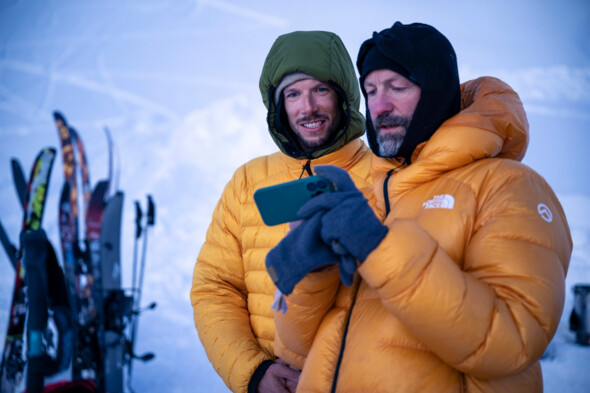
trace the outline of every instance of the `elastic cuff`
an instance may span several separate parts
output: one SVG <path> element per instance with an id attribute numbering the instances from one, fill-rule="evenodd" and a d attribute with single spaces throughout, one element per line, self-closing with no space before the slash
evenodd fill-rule
<path id="1" fill-rule="evenodd" d="M 256 393 L 259 384 L 267 369 L 275 362 L 271 360 L 265 360 L 260 364 L 254 372 L 252 376 L 248 385 L 247 393 Z"/>

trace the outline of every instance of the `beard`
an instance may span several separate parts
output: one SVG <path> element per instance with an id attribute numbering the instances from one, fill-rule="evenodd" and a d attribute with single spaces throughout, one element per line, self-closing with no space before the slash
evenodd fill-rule
<path id="1" fill-rule="evenodd" d="M 300 146 L 305 150 L 310 150 L 322 146 L 326 144 L 331 140 L 338 129 L 339 117 L 332 122 L 331 122 L 328 129 L 326 133 L 319 138 L 308 139 L 303 135 L 296 131 L 295 133 L 297 134 Z M 310 116 L 306 116 L 301 118 L 297 120 L 297 124 L 306 123 L 315 121 L 322 120 L 329 122 L 330 118 L 326 115 L 319 113 L 317 113 Z M 293 129 L 297 130 L 296 128 Z"/>
<path id="2" fill-rule="evenodd" d="M 395 156 L 398 152 L 405 138 L 409 126 L 411 122 L 411 118 L 399 116 L 395 116 L 390 114 L 386 114 L 380 115 L 374 120 L 374 126 L 376 133 L 376 138 L 379 148 L 379 155 L 382 157 L 386 157 L 390 158 Z M 393 126 L 400 126 L 402 127 L 401 131 L 393 133 L 382 133 L 381 130 L 384 127 L 390 127 Z"/>
<path id="3" fill-rule="evenodd" d="M 384 157 L 390 158 L 395 156 L 399 150 L 403 141 L 405 137 L 405 130 L 400 134 L 384 134 L 386 135 L 378 134 L 377 137 L 377 142 L 379 146 L 379 156 Z"/>

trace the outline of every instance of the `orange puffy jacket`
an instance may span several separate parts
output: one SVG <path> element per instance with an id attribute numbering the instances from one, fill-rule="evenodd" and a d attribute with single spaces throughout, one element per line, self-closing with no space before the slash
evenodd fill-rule
<path id="1" fill-rule="evenodd" d="M 519 161 L 524 155 L 528 141 L 528 125 L 522 104 L 514 91 L 498 79 L 486 77 L 462 85 L 463 110 L 443 124 L 429 141 L 418 147 L 411 165 L 396 169 L 386 182 L 391 211 L 386 216 L 383 186 L 389 170 L 398 166 L 392 160 L 373 157 L 372 172 L 374 183 L 371 203 L 389 229 L 385 238 L 360 266 L 352 288 L 341 285 L 336 267 L 309 274 L 287 299 L 288 312 L 276 314 L 275 354 L 303 370 L 297 392 L 330 392 L 335 384 L 337 392 L 542 392 L 542 376 L 539 360 L 556 331 L 564 305 L 565 279 L 572 249 L 571 237 L 563 210 L 556 196 L 543 178 Z"/>
<path id="2" fill-rule="evenodd" d="M 201 249 L 195 266 L 190 297 L 193 306 L 195 323 L 200 339 L 213 366 L 233 392 L 246 392 L 250 380 L 257 367 L 265 360 L 273 360 L 274 323 L 271 309 L 275 288 L 265 269 L 266 253 L 284 237 L 289 227 L 285 224 L 270 227 L 263 224 L 253 199 L 253 193 L 258 188 L 294 180 L 301 175 L 308 160 L 295 159 L 278 152 L 254 159 L 240 167 L 227 185 L 215 209 L 205 242 Z M 358 187 L 366 187 L 370 178 L 370 150 L 360 139 L 356 138 L 337 151 L 311 161 L 311 169 L 317 165 L 335 165 L 347 170 Z"/>

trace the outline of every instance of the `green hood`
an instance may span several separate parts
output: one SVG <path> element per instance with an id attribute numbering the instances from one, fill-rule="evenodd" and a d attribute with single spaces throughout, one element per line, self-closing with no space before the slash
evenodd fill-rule
<path id="1" fill-rule="evenodd" d="M 334 33 L 319 31 L 298 31 L 279 36 L 274 43 L 266 59 L 259 82 L 259 86 L 263 101 L 268 110 L 267 121 L 270 133 L 274 141 L 283 153 L 294 158 L 317 158 L 338 150 L 350 141 L 363 135 L 365 126 L 364 116 L 359 112 L 360 102 L 360 90 L 352 61 L 341 39 Z M 333 140 L 326 145 L 310 151 L 303 151 L 296 142 L 296 138 L 290 129 L 288 125 L 283 125 L 280 119 L 280 113 L 281 99 L 277 107 L 272 98 L 277 87 L 285 75 L 294 72 L 303 72 L 321 81 L 333 84 L 341 96 L 344 114 L 347 118 L 343 129 L 339 130 Z"/>

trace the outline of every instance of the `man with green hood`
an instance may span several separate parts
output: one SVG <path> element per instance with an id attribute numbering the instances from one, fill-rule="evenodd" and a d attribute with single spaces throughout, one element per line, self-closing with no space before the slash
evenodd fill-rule
<path id="1" fill-rule="evenodd" d="M 357 187 L 362 190 L 370 185 L 370 149 L 358 138 L 364 134 L 364 118 L 359 111 L 360 92 L 352 61 L 340 38 L 333 33 L 320 31 L 306 32 L 298 31 L 278 37 L 267 56 L 260 79 L 260 89 L 265 106 L 268 110 L 267 121 L 270 133 L 280 152 L 256 158 L 239 167 L 226 187 L 215 209 L 207 235 L 196 262 L 190 296 L 199 337 L 214 368 L 233 392 L 294 392 L 299 373 L 274 356 L 273 345 L 275 329 L 271 307 L 276 288 L 265 269 L 265 256 L 287 233 L 288 225 L 264 226 L 252 196 L 257 189 L 312 175 L 315 165 L 334 165 L 347 171 Z"/>

